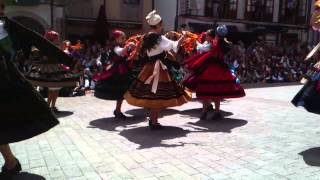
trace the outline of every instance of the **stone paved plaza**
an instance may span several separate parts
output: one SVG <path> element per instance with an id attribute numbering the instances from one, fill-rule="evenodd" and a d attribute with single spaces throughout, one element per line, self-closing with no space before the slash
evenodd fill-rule
<path id="1" fill-rule="evenodd" d="M 199 121 L 201 104 L 196 101 L 191 102 L 180 107 L 168 109 L 162 112 L 161 123 L 166 126 L 166 130 L 160 131 L 150 131 L 145 120 L 146 110 L 124 104 L 124 112 L 133 118 L 124 121 L 113 119 L 114 102 L 95 99 L 91 93 L 84 97 L 66 98 L 59 99 L 58 106 L 64 112 L 59 119 L 61 124 L 47 133 L 27 141 L 14 144 L 13 149 L 22 164 L 24 172 L 14 179 L 33 180 L 51 179 L 60 180 L 66 179 L 79 180 L 94 180 L 103 179 L 107 180 L 136 179 L 154 180 L 159 179 L 179 179 L 184 180 L 199 179 L 219 179 L 255 180 L 264 179 L 268 180 L 289 179 L 295 180 L 312 179 L 320 179 L 320 115 L 312 114 L 301 108 L 296 108 L 291 105 L 290 100 L 302 86 L 284 86 L 280 87 L 246 89 L 247 97 L 240 99 L 230 100 L 223 102 L 224 120 L 216 121 L 209 120 Z"/>

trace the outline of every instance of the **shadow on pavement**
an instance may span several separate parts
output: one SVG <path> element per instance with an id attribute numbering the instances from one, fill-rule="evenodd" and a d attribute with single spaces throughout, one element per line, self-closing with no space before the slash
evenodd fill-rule
<path id="1" fill-rule="evenodd" d="M 0 179 L 3 180 L 45 180 L 45 178 L 39 175 L 27 173 L 28 172 L 23 172 L 19 174 L 14 176 L 11 178 L 5 177 L 0 175 Z"/>
<path id="2" fill-rule="evenodd" d="M 311 166 L 320 166 L 320 147 L 316 147 L 318 148 L 312 148 L 307 150 L 300 153 L 298 154 L 302 156 L 303 156 L 303 158 L 306 164 L 310 165 Z"/>
<path id="3" fill-rule="evenodd" d="M 59 118 L 61 118 L 73 115 L 74 113 L 75 112 L 67 111 L 58 111 L 60 112 L 56 113 L 56 117 Z"/>
<path id="4" fill-rule="evenodd" d="M 125 113 L 128 114 L 135 116 L 141 116 L 148 117 L 149 115 L 149 111 L 148 109 L 140 108 L 138 109 L 134 109 L 126 111 Z M 172 109 L 163 109 L 165 110 L 161 110 L 159 117 L 160 118 L 164 117 L 165 116 L 173 115 L 174 114 L 178 114 L 179 112 L 178 110 Z"/>
<path id="5" fill-rule="evenodd" d="M 148 113 L 148 110 L 146 109 L 141 108 L 137 109 L 134 109 L 124 112 L 132 116 L 124 120 L 120 120 L 116 119 L 113 117 L 104 118 L 91 121 L 89 124 L 90 125 L 89 128 L 98 128 L 104 130 L 113 131 L 117 131 L 116 128 L 119 127 L 127 127 L 125 126 L 136 124 L 145 121 Z M 175 114 L 179 113 L 179 111 L 172 109 L 167 109 L 160 112 L 160 118 L 164 116 Z"/>
<path id="6" fill-rule="evenodd" d="M 180 137 L 186 137 L 187 134 L 191 132 L 192 131 L 182 129 L 182 128 L 177 127 L 165 126 L 165 129 L 163 130 L 154 131 L 149 129 L 149 127 L 141 127 L 130 129 L 124 130 L 120 132 L 120 135 L 132 142 L 140 145 L 141 146 L 137 149 L 143 149 L 157 147 L 174 147 L 183 146 L 186 144 L 181 142 L 180 142 L 173 144 L 167 144 L 163 143 L 163 141 L 173 139 Z"/>
<path id="7" fill-rule="evenodd" d="M 202 132 L 216 132 L 231 133 L 233 128 L 234 129 L 245 125 L 249 122 L 248 121 L 239 119 L 228 118 L 224 118 L 220 120 L 199 120 L 199 121 L 195 123 L 190 122 L 185 126 L 193 128 L 195 131 Z"/>
<path id="8" fill-rule="evenodd" d="M 90 126 L 87 128 L 98 128 L 103 130 L 112 131 L 117 131 L 116 128 L 119 127 L 124 127 L 130 125 L 139 123 L 145 120 L 145 118 L 141 116 L 134 116 L 123 120 L 119 119 L 115 119 L 114 117 L 105 118 L 94 120 L 89 123 Z"/>
<path id="9" fill-rule="evenodd" d="M 165 143 L 164 141 L 177 138 L 185 137 L 189 133 L 215 132 L 219 132 L 230 133 L 232 129 L 246 125 L 248 121 L 236 119 L 227 118 L 217 121 L 199 121 L 195 123 L 188 123 L 184 126 L 189 128 L 185 129 L 178 127 L 165 126 L 164 130 L 155 131 L 149 130 L 147 126 L 145 127 L 141 127 L 129 129 L 126 129 L 120 132 L 120 135 L 132 142 L 141 146 L 137 149 L 143 149 L 157 147 L 174 147 L 183 146 L 190 143 L 179 142 L 172 144 Z"/>
<path id="10" fill-rule="evenodd" d="M 123 136 L 128 140 L 134 143 L 139 145 L 139 149 L 143 149 L 157 147 L 176 147 L 183 146 L 191 143 L 181 142 L 167 142 L 165 141 L 175 139 L 177 138 L 186 137 L 188 133 L 216 132 L 231 133 L 232 129 L 246 125 L 248 122 L 240 119 L 224 118 L 220 120 L 211 120 L 199 121 L 194 123 L 190 122 L 186 124 L 182 127 L 165 126 L 165 129 L 156 131 L 150 130 L 148 126 L 141 127 L 133 125 L 140 123 L 144 121 L 147 110 L 143 109 L 135 109 L 126 111 L 127 114 L 134 115 L 126 120 L 118 120 L 114 119 L 114 117 L 99 119 L 90 122 L 89 128 L 98 128 L 103 130 L 119 132 L 119 135 Z M 201 109 L 193 109 L 184 111 L 180 111 L 172 109 L 167 109 L 162 111 L 163 116 L 175 114 L 180 114 L 191 117 L 198 117 L 201 112 Z M 224 117 L 231 116 L 232 113 L 223 111 Z M 124 127 L 119 130 L 116 129 L 120 127 Z"/>
<path id="11" fill-rule="evenodd" d="M 199 108 L 195 109 L 190 109 L 183 111 L 181 111 L 178 113 L 182 115 L 182 117 L 189 117 L 193 119 L 198 118 L 200 117 L 202 112 L 202 108 Z M 226 117 L 233 115 L 233 113 L 231 112 L 221 111 L 223 116 Z M 208 115 L 208 119 L 210 119 L 212 117 L 213 113 L 214 112 L 210 112 Z"/>

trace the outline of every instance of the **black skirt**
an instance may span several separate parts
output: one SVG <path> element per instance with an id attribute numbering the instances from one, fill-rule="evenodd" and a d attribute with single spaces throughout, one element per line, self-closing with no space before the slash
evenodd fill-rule
<path id="1" fill-rule="evenodd" d="M 44 63 L 34 64 L 32 67 L 30 71 L 25 74 L 26 79 L 28 79 L 34 86 L 51 87 L 72 87 L 76 86 L 78 81 L 79 81 L 79 75 L 78 75 L 67 69 L 60 64 L 55 63 L 43 62 Z"/>
<path id="2" fill-rule="evenodd" d="M 0 144 L 6 144 L 20 141 L 28 139 L 45 132 L 57 125 L 59 122 L 52 113 L 47 104 L 41 96 L 34 89 L 30 83 L 24 78 L 13 64 L 13 63 L 8 60 L 1 58 L 0 61 L 0 84 L 1 82 L 0 91 Z"/>
<path id="3" fill-rule="evenodd" d="M 123 75 L 117 74 L 111 75 L 111 76 L 102 80 L 97 81 L 96 85 L 95 86 L 95 94 L 94 92 L 95 97 L 106 100 L 123 100 L 124 98 L 123 96 L 128 89 L 133 80 L 132 74 L 128 72 L 129 73 L 121 74 Z"/>
<path id="4" fill-rule="evenodd" d="M 319 90 L 317 90 L 318 83 L 320 83 L 319 81 L 313 81 L 309 80 L 304 86 L 293 99 L 292 102 L 295 106 L 302 106 L 308 111 L 314 113 L 320 114 L 320 94 Z"/>

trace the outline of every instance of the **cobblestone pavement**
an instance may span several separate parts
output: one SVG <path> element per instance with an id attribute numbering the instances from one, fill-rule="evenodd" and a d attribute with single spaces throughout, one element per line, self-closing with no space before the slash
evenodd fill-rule
<path id="1" fill-rule="evenodd" d="M 145 118 L 146 110 L 124 104 L 124 113 L 133 117 L 126 121 L 113 119 L 114 102 L 96 99 L 90 94 L 84 97 L 68 98 L 62 98 L 58 100 L 58 107 L 65 112 L 59 119 L 61 124 L 49 132 L 32 139 L 12 145 L 15 153 L 21 162 L 25 172 L 15 178 L 35 180 L 48 179 L 67 180 L 124 179 L 143 179 L 147 180 L 160 179 L 179 179 L 183 180 L 194 179 L 237 179 L 241 180 L 278 179 L 291 179 L 295 180 L 310 179 L 320 179 L 320 146 L 319 136 L 320 115 L 312 114 L 301 108 L 296 108 L 291 105 L 290 100 L 302 86 L 286 86 L 269 88 L 247 89 L 245 98 L 225 101 L 222 106 L 225 116 L 224 120 L 218 121 L 207 120 L 199 121 L 199 116 L 201 104 L 196 101 L 191 102 L 180 107 L 163 110 L 160 122 L 166 126 L 166 130 L 160 131 L 150 131 L 146 126 Z"/>

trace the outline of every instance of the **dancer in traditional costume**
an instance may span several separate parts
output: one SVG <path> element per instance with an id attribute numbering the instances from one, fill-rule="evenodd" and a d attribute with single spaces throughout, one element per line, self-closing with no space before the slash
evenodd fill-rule
<path id="1" fill-rule="evenodd" d="M 318 63 L 309 70 L 306 84 L 304 86 L 293 99 L 292 102 L 296 107 L 300 106 L 304 107 L 307 111 L 320 114 L 320 60 Z"/>
<path id="2" fill-rule="evenodd" d="M 185 60 L 185 64 L 188 69 L 192 71 L 192 72 L 186 79 L 183 84 L 187 87 L 197 93 L 196 94 L 197 98 L 203 101 L 203 110 L 202 114 L 200 118 L 205 120 L 208 112 L 212 106 L 211 101 L 215 102 L 215 114 L 212 119 L 218 119 L 223 117 L 220 111 L 220 104 L 221 100 L 228 98 L 237 98 L 245 96 L 244 90 L 237 81 L 237 77 L 235 75 L 230 69 L 228 65 L 224 61 L 224 56 L 230 49 L 230 43 L 226 41 L 225 37 L 228 32 L 226 25 L 221 25 L 217 27 L 216 31 L 210 29 L 207 33 L 207 41 L 203 44 L 199 43 L 197 48 L 199 53 Z"/>
<path id="3" fill-rule="evenodd" d="M 292 102 L 295 106 L 300 106 L 304 107 L 307 111 L 314 113 L 320 114 L 320 61 L 319 61 L 308 71 L 307 76 L 307 81 L 305 85 L 303 87 L 293 99 Z M 315 11 L 311 19 L 311 23 L 314 30 L 319 31 L 320 29 L 320 1 L 318 0 L 317 0 L 314 5 L 315 5 Z M 317 52 L 320 47 L 320 42 L 309 54 L 306 59 L 307 60 L 317 53 Z"/>
<path id="4" fill-rule="evenodd" d="M 95 88 L 95 93 L 94 95 L 98 98 L 109 100 L 117 100 L 116 108 L 114 111 L 114 115 L 116 119 L 123 119 L 128 118 L 122 113 L 121 108 L 125 93 L 128 89 L 133 80 L 132 74 L 128 66 L 128 62 L 127 60 L 130 50 L 134 48 L 135 44 L 129 44 L 125 46 L 126 38 L 125 33 L 119 30 L 115 30 L 113 33 L 113 36 L 115 43 L 113 50 L 109 56 L 111 64 L 109 64 L 105 67 L 106 71 L 94 79 L 97 81 Z"/>
<path id="5" fill-rule="evenodd" d="M 12 152 L 9 145 L 11 143 L 22 141 L 31 138 L 47 131 L 59 123 L 42 97 L 36 92 L 31 84 L 25 79 L 12 62 L 15 50 L 22 48 L 26 51 L 30 51 L 31 47 L 30 44 L 39 45 L 40 49 L 49 57 L 61 60 L 67 56 L 56 47 L 36 33 L 24 27 L 15 21 L 0 15 L 0 80 L 1 84 L 0 89 L 0 151 L 5 161 L 2 171 L 0 175 L 0 179 L 10 179 L 13 175 L 18 174 L 21 170 L 21 166 L 19 162 Z M 1 5 L 0 14 L 3 15 L 4 5 Z"/>
<path id="6" fill-rule="evenodd" d="M 47 87 L 49 91 L 48 92 L 48 103 L 51 108 L 55 114 L 59 112 L 56 106 L 56 102 L 58 98 L 60 89 L 64 87 L 75 87 L 77 84 L 79 79 L 79 75 L 75 74 L 71 71 L 69 67 L 63 64 L 57 63 L 49 57 L 43 56 L 40 62 L 34 62 L 34 63 L 30 71 L 26 73 L 26 77 L 34 86 Z M 45 34 L 46 38 L 59 47 L 59 34 L 54 31 L 50 31 Z M 72 59 L 70 56 L 70 63 L 72 63 Z"/>
<path id="7" fill-rule="evenodd" d="M 135 106 L 147 108 L 151 111 L 149 123 L 149 127 L 155 130 L 164 128 L 158 121 L 158 117 L 161 109 L 169 107 L 179 106 L 187 102 L 191 99 L 191 94 L 186 91 L 183 87 L 173 80 L 169 72 L 170 68 L 174 64 L 167 54 L 171 50 L 175 50 L 177 53 L 178 46 L 183 38 L 181 38 L 177 41 L 172 41 L 168 39 L 160 34 L 163 30 L 161 17 L 153 11 L 146 16 L 147 23 L 151 26 L 151 31 L 144 36 L 142 44 L 142 49 L 147 53 L 148 59 L 137 79 L 132 84 L 124 97 L 128 103 Z"/>

